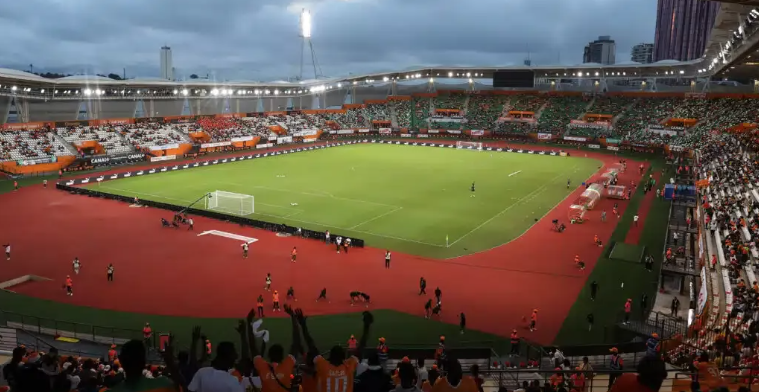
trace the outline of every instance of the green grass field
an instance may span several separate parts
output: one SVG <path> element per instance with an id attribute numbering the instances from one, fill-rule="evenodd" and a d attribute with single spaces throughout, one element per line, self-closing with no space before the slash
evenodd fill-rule
<path id="1" fill-rule="evenodd" d="M 593 159 L 520 154 L 465 151 L 455 149 L 373 144 L 361 144 L 193 169 L 111 181 L 89 187 L 105 192 L 186 206 L 207 193 L 219 190 L 255 196 L 255 219 L 332 232 L 365 240 L 368 246 L 391 249 L 417 255 L 440 258 L 454 257 L 488 249 L 506 243 L 522 234 L 571 192 L 565 186 L 568 178 L 576 185 L 586 180 L 601 164 Z M 477 197 L 471 197 L 470 185 L 475 181 Z"/>

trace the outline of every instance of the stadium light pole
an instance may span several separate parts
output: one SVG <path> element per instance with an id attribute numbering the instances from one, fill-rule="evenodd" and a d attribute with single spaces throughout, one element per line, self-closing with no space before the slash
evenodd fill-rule
<path id="1" fill-rule="evenodd" d="M 312 16 L 309 10 L 303 9 L 301 13 L 300 20 L 301 53 L 300 54 L 300 69 L 299 80 L 303 80 L 303 71 L 305 63 L 304 53 L 307 46 L 310 53 L 314 74 L 314 79 L 318 79 L 319 73 L 317 70 L 318 64 L 316 54 L 311 40 L 312 36 Z"/>

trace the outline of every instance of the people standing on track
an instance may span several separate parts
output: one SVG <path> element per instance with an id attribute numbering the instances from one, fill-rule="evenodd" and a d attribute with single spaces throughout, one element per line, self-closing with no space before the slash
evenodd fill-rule
<path id="1" fill-rule="evenodd" d="M 341 236 L 337 236 L 335 240 L 336 248 L 336 252 L 339 253 L 341 248 L 343 238 Z"/>
<path id="2" fill-rule="evenodd" d="M 605 222 L 606 220 L 606 212 L 604 209 L 601 213 L 601 222 Z"/>
<path id="3" fill-rule="evenodd" d="M 267 275 L 265 279 L 265 285 L 264 289 L 267 291 L 270 291 L 272 282 L 271 275 L 270 273 L 267 273 Z"/>
<path id="4" fill-rule="evenodd" d="M 431 317 L 432 313 L 432 300 L 430 299 L 428 299 L 424 306 L 424 310 L 425 318 L 428 319 Z"/>
<path id="5" fill-rule="evenodd" d="M 279 296 L 278 291 L 275 290 L 273 293 L 272 297 L 273 301 L 273 310 L 274 312 L 281 311 L 279 300 Z"/>
<path id="6" fill-rule="evenodd" d="M 263 318 L 264 316 L 264 299 L 263 295 L 259 295 L 257 299 L 257 308 L 258 318 Z"/>
<path id="7" fill-rule="evenodd" d="M 44 181 L 43 179 L 43 188 L 47 188 L 47 186 L 48 182 L 46 178 Z"/>
<path id="8" fill-rule="evenodd" d="M 421 277 L 420 280 L 419 287 L 420 285 L 420 290 L 419 295 L 427 294 L 426 293 L 426 287 L 427 283 L 424 277 Z"/>
<path id="9" fill-rule="evenodd" d="M 295 296 L 294 289 L 291 285 L 287 291 L 286 296 L 287 300 L 290 300 L 297 301 L 297 299 Z"/>
<path id="10" fill-rule="evenodd" d="M 590 297 L 592 301 L 595 301 L 596 296 L 598 291 L 598 285 L 596 281 L 593 281 L 590 285 Z"/>
<path id="11" fill-rule="evenodd" d="M 297 248 L 295 247 L 294 246 L 291 252 L 291 262 L 295 263 L 297 258 Z"/>
<path id="12" fill-rule="evenodd" d="M 351 244 L 351 239 L 349 238 L 345 238 L 345 239 L 343 242 L 343 249 L 346 254 L 348 253 L 349 248 Z"/>
<path id="13" fill-rule="evenodd" d="M 531 332 L 533 332 L 537 329 L 537 325 L 538 309 L 533 309 L 533 311 L 530 317 L 530 324 L 529 328 Z"/>
<path id="14" fill-rule="evenodd" d="M 328 246 L 330 243 L 330 232 L 328 229 L 325 233 L 325 242 Z"/>
<path id="15" fill-rule="evenodd" d="M 11 260 L 11 244 L 9 243 L 5 244 L 2 245 L 5 249 L 6 260 L 9 261 Z"/>
<path id="16" fill-rule="evenodd" d="M 65 283 L 66 294 L 69 296 L 73 296 L 73 281 L 70 276 L 71 275 L 67 275 Z"/>
<path id="17" fill-rule="evenodd" d="M 113 282 L 114 278 L 114 268 L 112 264 L 109 264 L 107 268 L 107 281 L 109 282 Z"/>
<path id="18" fill-rule="evenodd" d="M 436 305 L 437 307 L 441 307 L 441 302 L 442 292 L 439 287 L 437 287 L 434 292 L 436 301 Z"/>
<path id="19" fill-rule="evenodd" d="M 385 257 L 385 268 L 388 269 L 390 268 L 391 258 L 391 252 L 388 250 L 386 250 Z"/>
<path id="20" fill-rule="evenodd" d="M 14 191 L 18 191 L 19 188 L 18 183 L 18 182 L 14 180 Z"/>
<path id="21" fill-rule="evenodd" d="M 319 297 L 315 300 L 318 302 L 323 299 L 323 300 L 327 300 L 329 304 L 329 302 L 327 298 L 327 289 L 325 288 L 323 288 L 320 293 Z"/>
<path id="22" fill-rule="evenodd" d="M 72 263 L 73 270 L 76 276 L 77 275 L 78 275 L 80 271 L 80 268 L 81 264 L 78 258 L 79 257 L 75 257 Z"/>
<path id="23" fill-rule="evenodd" d="M 466 317 L 465 313 L 461 312 L 459 316 L 460 328 L 460 334 L 464 334 L 466 327 Z"/>
<path id="24" fill-rule="evenodd" d="M 188 229 L 188 231 L 194 231 L 194 222 L 192 218 L 191 217 L 187 219 Z"/>
<path id="25" fill-rule="evenodd" d="M 241 245 L 242 249 L 242 254 L 243 258 L 247 259 L 248 257 L 248 252 L 249 246 L 247 242 L 246 242 Z"/>

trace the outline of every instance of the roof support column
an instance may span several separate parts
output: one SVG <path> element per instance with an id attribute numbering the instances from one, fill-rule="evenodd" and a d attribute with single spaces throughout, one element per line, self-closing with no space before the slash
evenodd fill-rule
<path id="1" fill-rule="evenodd" d="M 183 103 L 182 109 L 180 114 L 183 116 L 187 116 L 192 115 L 192 111 L 191 106 L 189 100 L 189 98 L 185 97 Z"/>

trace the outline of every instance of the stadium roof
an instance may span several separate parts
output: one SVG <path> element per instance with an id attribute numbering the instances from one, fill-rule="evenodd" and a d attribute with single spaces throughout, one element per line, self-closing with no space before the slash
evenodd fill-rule
<path id="1" fill-rule="evenodd" d="M 45 78 L 23 71 L 0 68 L 0 80 L 10 84 L 34 87 L 55 86 L 77 88 L 85 86 L 97 87 L 126 88 L 178 87 L 185 86 L 202 88 L 220 86 L 247 88 L 276 88 L 305 89 L 334 84 L 370 84 L 393 81 L 400 82 L 432 78 L 469 79 L 491 79 L 496 71 L 521 70 L 534 71 L 537 78 L 565 78 L 586 77 L 629 78 L 633 77 L 642 78 L 673 77 L 670 75 L 695 76 L 703 59 L 684 62 L 665 60 L 650 64 L 627 62 L 611 65 L 591 63 L 572 65 L 549 65 L 527 66 L 523 65 L 487 66 L 467 66 L 455 65 L 421 66 L 399 70 L 348 76 L 290 82 L 281 80 L 271 81 L 264 81 L 192 79 L 183 81 L 173 81 L 157 78 L 139 78 L 123 80 L 116 80 L 101 76 L 85 75 L 78 75 L 54 79 Z"/>

